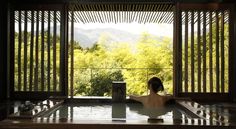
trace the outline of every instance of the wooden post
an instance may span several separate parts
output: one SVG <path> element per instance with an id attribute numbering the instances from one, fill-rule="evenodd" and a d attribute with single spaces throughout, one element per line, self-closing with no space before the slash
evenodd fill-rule
<path id="1" fill-rule="evenodd" d="M 181 92 L 182 86 L 182 52 L 182 46 L 181 48 L 182 40 L 182 27 L 181 16 L 180 3 L 177 3 L 174 10 L 174 29 L 173 34 L 174 32 L 173 45 L 173 76 L 174 96 L 179 96 L 177 95 Z"/>
<path id="2" fill-rule="evenodd" d="M 4 86 L 6 86 L 5 90 L 6 89 L 4 94 L 5 94 L 7 98 L 8 98 L 12 97 L 9 95 L 13 95 L 14 90 L 15 86 L 14 81 L 14 62 L 13 64 L 15 55 L 14 53 L 15 43 L 14 45 L 15 35 L 15 18 L 14 20 L 15 13 L 12 7 L 8 4 L 7 7 L 8 7 L 7 16 L 8 23 L 6 24 L 7 26 L 7 39 L 8 39 L 5 43 L 7 42 L 7 63 L 6 67 L 7 71 L 7 84 Z M 3 62 L 2 62 L 0 63 L 5 63 Z"/>
<path id="3" fill-rule="evenodd" d="M 229 80 L 229 95 L 232 101 L 236 102 L 236 83 L 235 79 L 236 75 L 236 44 L 235 45 L 236 41 L 236 35 L 235 37 L 236 29 L 236 10 L 232 5 L 231 7 L 229 17 L 229 56 L 228 60 L 229 62 L 229 74 L 228 72 Z"/>
<path id="4" fill-rule="evenodd" d="M 60 90 L 62 94 L 62 95 L 67 96 L 68 94 L 68 12 L 67 5 L 64 5 L 63 9 L 61 11 L 61 20 L 60 27 L 61 31 L 60 38 L 61 36 L 60 47 L 61 45 L 60 50 Z"/>

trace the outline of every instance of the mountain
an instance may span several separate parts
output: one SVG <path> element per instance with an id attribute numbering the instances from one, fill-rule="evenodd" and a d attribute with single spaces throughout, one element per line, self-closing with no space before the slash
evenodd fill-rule
<path id="1" fill-rule="evenodd" d="M 85 48 L 86 47 L 91 47 L 93 44 L 97 42 L 100 36 L 104 34 L 108 36 L 109 40 L 109 41 L 116 42 L 125 42 L 134 43 L 138 40 L 140 35 L 132 34 L 132 33 L 120 30 L 111 28 L 105 28 L 87 29 L 75 28 L 74 31 L 74 35 L 75 41 L 79 41 L 80 45 Z"/>
<path id="2" fill-rule="evenodd" d="M 86 29 L 82 29 L 78 27 L 75 27 L 74 30 L 74 37 L 75 41 L 79 42 L 82 47 L 85 48 L 90 47 L 99 40 L 100 36 L 104 34 L 108 36 L 109 40 L 109 42 L 127 42 L 131 44 L 131 46 L 135 46 L 135 45 L 139 39 L 141 35 L 139 34 L 135 34 L 125 31 L 117 29 L 111 28 L 104 28 Z M 158 41 L 162 41 L 164 37 L 162 36 L 160 36 L 152 35 L 154 39 L 155 39 Z M 60 31 L 58 28 L 57 33 L 59 36 Z M 69 34 L 70 36 L 70 32 L 69 30 Z M 53 28 L 50 29 L 53 30 Z"/>

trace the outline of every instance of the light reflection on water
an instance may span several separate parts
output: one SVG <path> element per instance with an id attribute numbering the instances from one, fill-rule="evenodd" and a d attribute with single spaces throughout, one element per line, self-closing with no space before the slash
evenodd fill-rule
<path id="1" fill-rule="evenodd" d="M 46 115 L 43 117 L 56 118 L 66 118 L 82 120 L 109 120 L 119 118 L 117 119 L 136 120 L 146 120 L 149 118 L 171 119 L 176 119 L 189 118 L 189 116 L 182 111 L 179 107 L 175 105 L 171 105 L 166 107 L 155 109 L 145 109 L 141 104 L 133 103 L 124 104 L 120 103 L 112 104 L 108 104 L 88 103 L 82 103 L 78 104 L 64 104 L 57 109 Z"/>

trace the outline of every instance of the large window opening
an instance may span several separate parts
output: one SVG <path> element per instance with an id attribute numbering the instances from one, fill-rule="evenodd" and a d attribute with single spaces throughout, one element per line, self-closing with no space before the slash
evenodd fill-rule
<path id="1" fill-rule="evenodd" d="M 41 9 L 15 9 L 11 18 L 14 22 L 13 32 L 14 40 L 10 43 L 14 48 L 14 59 L 10 59 L 14 65 L 14 82 L 10 88 L 15 98 L 16 97 L 31 95 L 38 98 L 42 92 L 42 96 L 60 95 L 77 96 L 111 96 L 112 85 L 112 81 L 122 81 L 126 83 L 127 89 L 126 94 L 131 94 L 144 95 L 148 93 L 147 82 L 151 77 L 156 76 L 162 80 L 165 88 L 164 93 L 173 94 L 174 84 L 177 95 L 181 96 L 198 95 L 204 93 L 217 93 L 227 97 L 230 89 L 229 82 L 229 77 L 230 73 L 229 68 L 229 47 L 230 43 L 229 36 L 229 23 L 230 11 L 226 9 L 210 10 L 175 8 L 179 11 L 174 12 L 172 4 L 96 4 L 92 5 L 72 4 L 74 5 L 56 7 L 55 10 L 50 10 L 48 5 Z M 175 39 L 173 43 L 173 35 Z M 173 82 L 174 77 L 176 82 Z"/>
<path id="2" fill-rule="evenodd" d="M 172 13 L 173 5 L 166 4 L 160 5 L 121 5 L 71 5 L 66 12 L 50 10 L 26 10 L 22 9 L 14 11 L 14 17 L 15 21 L 14 30 L 15 33 L 14 38 L 14 94 L 19 93 L 37 93 L 31 95 L 37 96 L 38 93 L 46 93 L 47 95 L 61 95 L 80 96 L 111 96 L 112 85 L 112 81 L 125 81 L 127 88 L 127 94 L 137 94 L 142 95 L 147 94 L 147 82 L 153 75 L 161 78 L 165 86 L 165 92 L 172 94 L 173 92 L 172 78 L 173 73 L 172 68 L 172 59 L 173 11 Z"/>
<path id="3" fill-rule="evenodd" d="M 173 42 L 173 5 L 166 4 L 156 5 L 141 5 L 137 4 L 131 5 L 118 5 L 73 5 L 69 8 L 73 11 L 69 11 L 69 44 L 68 48 L 69 54 L 68 62 L 69 76 L 69 96 L 111 96 L 113 81 L 122 81 L 126 83 L 126 94 L 146 95 L 148 92 L 147 82 L 151 77 L 156 76 L 160 78 L 163 82 L 165 89 L 164 93 L 173 94 Z"/>
<path id="4" fill-rule="evenodd" d="M 173 24 L 145 23 L 147 24 L 131 22 L 133 23 L 90 23 L 84 24 L 78 23 L 74 23 L 74 40 L 73 49 L 69 49 L 69 69 L 71 69 L 71 63 L 73 63 L 73 72 L 74 76 L 73 81 L 73 96 L 111 96 L 112 86 L 112 81 L 125 81 L 127 88 L 127 94 L 132 94 L 147 95 L 147 82 L 151 77 L 156 76 L 162 79 L 165 88 L 165 92 L 172 94 L 173 92 L 173 71 L 172 61 L 173 59 L 173 47 L 172 42 L 173 28 Z M 68 47 L 71 48 L 71 43 Z M 73 55 L 70 54 L 74 51 Z M 71 73 L 69 70 L 69 76 Z M 71 79 L 70 75 L 69 80 Z"/>

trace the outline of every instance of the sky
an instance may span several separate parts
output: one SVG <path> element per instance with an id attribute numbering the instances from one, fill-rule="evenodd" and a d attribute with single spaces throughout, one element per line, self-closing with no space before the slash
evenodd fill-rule
<path id="1" fill-rule="evenodd" d="M 134 23 L 116 23 L 118 24 L 112 23 L 88 23 L 84 24 L 80 23 L 75 23 L 75 25 L 73 25 L 77 28 L 86 29 L 106 28 L 112 28 L 121 30 L 136 34 L 140 34 L 144 32 L 147 32 L 154 35 L 159 36 L 166 36 L 172 38 L 173 36 L 173 25 L 171 24 L 159 24 L 149 23 L 143 24 L 132 22 Z M 28 29 L 27 27 L 28 32 L 31 31 L 31 25 L 32 24 L 28 23 Z M 18 32 L 18 26 L 19 26 L 16 22 L 15 24 L 15 31 Z M 22 31 L 24 28 L 24 24 L 22 24 Z M 45 24 L 45 29 L 47 28 L 47 24 Z M 41 25 L 39 25 L 39 28 L 41 28 Z M 52 26 L 52 23 L 51 24 Z"/>
<path id="2" fill-rule="evenodd" d="M 137 23 L 133 22 L 135 23 L 116 23 L 118 24 L 112 23 L 92 23 L 82 24 L 76 23 L 75 26 L 79 28 L 86 29 L 103 28 L 112 28 L 121 30 L 131 32 L 129 33 L 140 34 L 144 32 L 147 32 L 154 35 L 161 36 L 173 37 L 173 25 L 171 24 L 156 24 L 152 23 L 144 24 Z"/>

